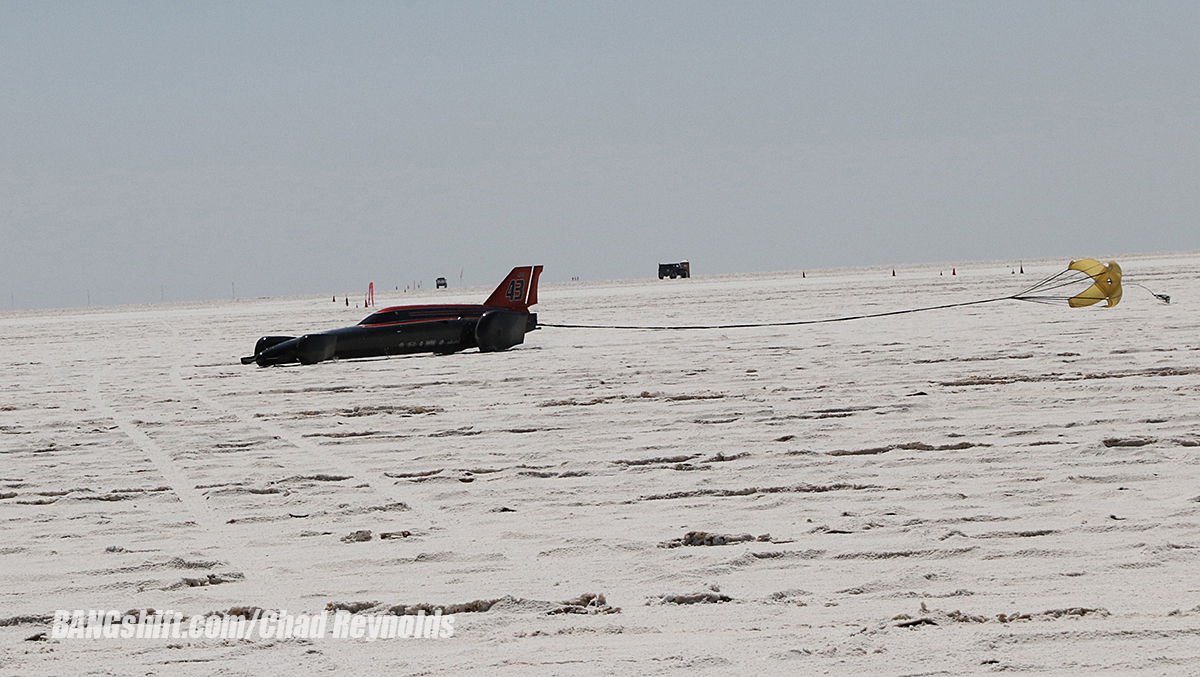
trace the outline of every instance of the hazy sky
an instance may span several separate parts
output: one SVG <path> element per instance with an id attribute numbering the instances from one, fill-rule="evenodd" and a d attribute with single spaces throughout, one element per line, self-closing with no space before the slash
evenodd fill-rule
<path id="1" fill-rule="evenodd" d="M 369 280 L 387 288 L 444 275 L 456 285 L 498 282 L 513 265 L 541 263 L 548 281 L 653 276 L 658 262 L 689 258 L 698 274 L 929 261 L 954 261 L 1200 248 L 1200 2 L 1012 2 L 328 2 L 0 2 L 0 4 L 0 309 L 102 304 L 229 297 L 234 282 L 238 296 L 363 292 Z"/>

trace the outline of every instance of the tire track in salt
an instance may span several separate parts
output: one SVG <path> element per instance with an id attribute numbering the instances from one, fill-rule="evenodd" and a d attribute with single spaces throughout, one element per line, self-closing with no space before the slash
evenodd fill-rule
<path id="1" fill-rule="evenodd" d="M 95 374 L 89 383 L 88 392 L 94 409 L 114 422 L 120 431 L 136 445 L 151 461 L 157 471 L 183 505 L 194 521 L 206 531 L 218 530 L 221 521 L 206 505 L 203 497 L 187 479 L 184 473 L 172 459 L 168 453 L 136 425 L 131 417 L 120 413 L 106 401 L 103 392 L 102 376 L 111 370 L 105 369 Z"/>
<path id="2" fill-rule="evenodd" d="M 248 415 L 243 412 L 226 406 L 205 393 L 201 387 L 187 382 L 182 374 L 184 355 L 176 350 L 169 372 L 171 379 L 180 391 L 220 415 L 229 416 L 244 425 L 261 430 L 287 443 L 311 457 L 322 459 L 323 464 L 329 456 L 328 449 L 279 424 Z M 337 473 L 344 472 L 369 486 L 363 487 L 374 495 L 379 507 L 402 503 L 407 507 L 413 517 L 431 523 L 436 522 L 436 514 L 413 506 L 394 494 L 395 489 L 387 490 L 379 487 L 393 487 L 394 482 L 380 471 L 372 473 L 364 465 L 344 456 L 340 456 L 336 467 L 326 467 L 327 471 Z M 180 346 L 182 337 L 177 326 L 169 323 L 166 327 L 173 337 L 172 345 Z"/>
<path id="3" fill-rule="evenodd" d="M 325 460 L 329 455 L 328 450 L 300 434 L 274 422 L 255 418 L 237 410 L 227 407 L 203 392 L 201 388 L 188 382 L 183 378 L 180 364 L 175 361 L 170 370 L 171 378 L 177 387 L 190 398 L 202 404 L 218 414 L 232 417 L 242 424 L 250 427 L 259 429 L 285 442 L 308 455 Z M 407 503 L 387 490 L 379 487 L 391 487 L 391 481 L 380 472 L 372 472 L 362 464 L 344 456 L 339 456 L 336 467 L 331 466 L 326 469 L 332 472 L 345 472 L 368 486 L 363 488 L 371 492 L 382 506 L 399 503 Z M 413 515 L 418 515 L 421 511 L 414 509 L 409 505 Z"/>
<path id="4" fill-rule="evenodd" d="M 246 581 L 261 577 L 263 569 L 261 560 L 253 556 L 244 545 L 238 545 L 243 539 L 229 530 L 221 519 L 205 502 L 205 498 L 188 478 L 186 474 L 171 457 L 170 453 L 139 428 L 130 416 L 121 413 L 105 400 L 103 378 L 112 368 L 107 368 L 94 374 L 88 385 L 88 394 L 94 410 L 113 421 L 124 435 L 149 458 L 155 469 L 184 507 L 187 514 L 200 528 L 198 539 L 205 549 L 221 553 L 219 559 L 238 571 Z"/>
<path id="5" fill-rule="evenodd" d="M 200 546 L 220 554 L 218 558 L 243 575 L 245 581 L 269 579 L 269 563 L 255 551 L 246 535 L 228 526 L 225 517 L 207 503 L 207 498 L 179 462 L 173 459 L 169 451 L 142 430 L 130 415 L 122 414 L 111 403 L 111 397 L 105 397 L 104 381 L 112 381 L 105 376 L 112 371 L 111 366 L 96 372 L 88 384 L 88 395 L 93 407 L 97 412 L 113 421 L 124 435 L 149 458 L 153 466 L 183 506 L 187 514 L 201 530 L 197 536 Z"/>

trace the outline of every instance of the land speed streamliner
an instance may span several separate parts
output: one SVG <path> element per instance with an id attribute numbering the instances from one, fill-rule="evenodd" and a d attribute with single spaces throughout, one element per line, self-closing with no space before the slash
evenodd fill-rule
<path id="1" fill-rule="evenodd" d="M 537 316 L 528 309 L 537 303 L 537 286 L 543 265 L 515 267 L 483 304 L 445 304 L 396 306 L 382 309 L 353 326 L 298 336 L 265 335 L 257 341 L 253 355 L 241 358 L 243 364 L 255 363 L 263 367 L 289 363 L 314 364 L 334 358 L 345 359 L 430 352 L 447 354 L 478 347 L 481 352 L 502 351 L 523 343 L 525 334 L 537 328 Z"/>

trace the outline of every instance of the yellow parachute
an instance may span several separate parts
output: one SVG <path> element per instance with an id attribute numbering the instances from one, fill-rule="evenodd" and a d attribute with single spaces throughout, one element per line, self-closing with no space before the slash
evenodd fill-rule
<path id="1" fill-rule="evenodd" d="M 1112 307 L 1118 304 L 1122 296 L 1121 281 L 1121 267 L 1115 262 L 1111 261 L 1106 265 L 1092 259 L 1083 259 L 1073 262 L 1068 266 L 1068 270 L 1078 270 L 1093 279 L 1093 285 L 1081 293 L 1068 299 L 1069 307 L 1078 307 L 1089 306 L 1107 299 L 1107 307 Z"/>
<path id="2" fill-rule="evenodd" d="M 1111 261 L 1105 264 L 1093 259 L 1082 259 L 1071 262 L 1068 268 L 1039 282 L 1026 290 L 1007 298 L 1018 300 L 1055 304 L 1065 302 L 1072 308 L 1090 306 L 1106 300 L 1108 307 L 1116 306 L 1122 297 L 1121 268 L 1116 262 Z M 1072 295 L 1072 289 L 1078 289 L 1087 283 L 1091 284 L 1083 292 Z M 1166 303 L 1170 297 L 1155 295 Z"/>

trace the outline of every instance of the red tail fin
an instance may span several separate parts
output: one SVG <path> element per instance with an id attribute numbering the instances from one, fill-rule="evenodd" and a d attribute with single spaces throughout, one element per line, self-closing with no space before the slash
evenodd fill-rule
<path id="1" fill-rule="evenodd" d="M 486 307 L 499 307 L 523 313 L 528 312 L 528 307 L 537 303 L 537 285 L 543 266 L 519 266 L 512 270 L 507 277 L 496 289 L 484 303 Z"/>

